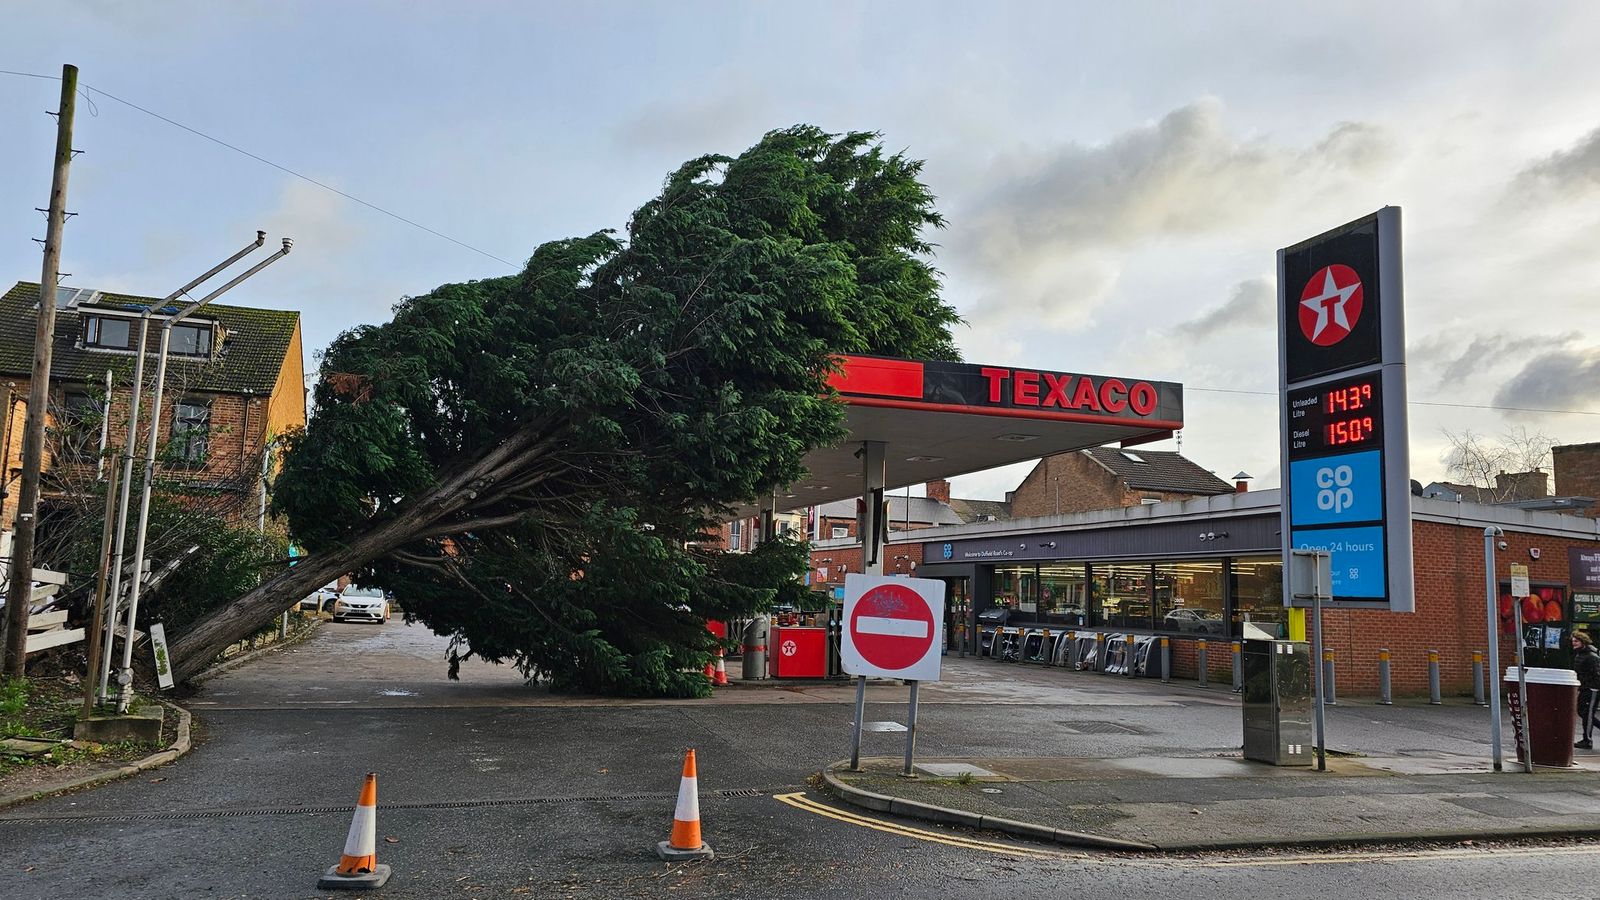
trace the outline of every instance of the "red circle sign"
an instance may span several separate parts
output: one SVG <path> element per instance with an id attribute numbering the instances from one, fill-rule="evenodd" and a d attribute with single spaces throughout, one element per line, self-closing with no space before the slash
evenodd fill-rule
<path id="1" fill-rule="evenodd" d="M 922 660 L 932 647 L 936 632 L 930 607 L 916 591 L 905 585 L 886 584 L 877 586 L 865 592 L 855 605 L 848 625 L 855 649 L 867 663 L 885 670 L 902 670 Z"/>
<path id="2" fill-rule="evenodd" d="M 1359 276 L 1353 268 L 1339 264 L 1322 267 L 1311 277 L 1302 291 L 1298 319 L 1302 332 L 1307 339 L 1319 346 L 1330 346 L 1344 339 L 1354 327 L 1362 311 L 1364 292 Z"/>

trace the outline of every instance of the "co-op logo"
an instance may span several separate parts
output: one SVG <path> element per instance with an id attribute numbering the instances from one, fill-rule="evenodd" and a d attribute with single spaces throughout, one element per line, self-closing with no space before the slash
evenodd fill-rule
<path id="1" fill-rule="evenodd" d="M 1352 468 L 1346 464 L 1335 467 L 1322 467 L 1317 470 L 1315 479 L 1318 489 L 1316 501 L 1319 509 L 1325 511 L 1331 511 L 1336 514 L 1340 513 L 1354 505 L 1355 499 L 1353 490 L 1350 486 L 1355 478 Z"/>

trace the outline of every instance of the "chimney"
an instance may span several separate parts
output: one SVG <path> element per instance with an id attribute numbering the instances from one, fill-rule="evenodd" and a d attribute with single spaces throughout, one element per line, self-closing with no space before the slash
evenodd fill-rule
<path id="1" fill-rule="evenodd" d="M 1241 470 L 1234 476 L 1236 493 L 1242 494 L 1248 492 L 1249 488 L 1248 483 L 1253 478 L 1249 474 Z"/>
<path id="2" fill-rule="evenodd" d="M 1536 469 L 1528 472 L 1513 473 L 1499 472 L 1495 477 L 1495 495 L 1502 501 L 1510 501 L 1541 498 L 1548 495 L 1548 474 L 1540 470 Z"/>
<path id="3" fill-rule="evenodd" d="M 951 486 L 948 480 L 941 479 L 927 482 L 925 486 L 926 497 L 940 503 L 948 505 L 950 501 L 950 494 Z"/>

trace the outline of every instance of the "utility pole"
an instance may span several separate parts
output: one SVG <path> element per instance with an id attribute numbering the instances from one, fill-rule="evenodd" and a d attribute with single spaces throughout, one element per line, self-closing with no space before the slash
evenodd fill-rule
<path id="1" fill-rule="evenodd" d="M 31 381 L 24 427 L 21 480 L 5 614 L 0 623 L 0 635 L 3 639 L 4 664 L 0 674 L 14 679 L 24 676 L 27 624 L 32 598 L 33 556 L 46 415 L 49 393 L 56 306 L 56 296 L 69 169 L 72 156 L 72 133 L 78 70 L 74 65 L 63 66 L 52 188 L 48 210 Z"/>

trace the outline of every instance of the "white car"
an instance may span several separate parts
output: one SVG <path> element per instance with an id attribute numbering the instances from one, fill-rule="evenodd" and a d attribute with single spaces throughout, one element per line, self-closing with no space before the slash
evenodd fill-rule
<path id="1" fill-rule="evenodd" d="M 337 582 L 331 582 L 301 600 L 299 606 L 303 610 L 308 609 L 316 612 L 331 611 L 333 602 L 337 598 L 339 591 Z"/>
<path id="2" fill-rule="evenodd" d="M 382 624 L 388 622 L 390 613 L 389 602 L 382 589 L 359 587 L 353 585 L 348 588 L 335 600 L 332 613 L 334 621 L 370 621 Z"/>

